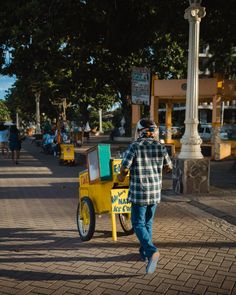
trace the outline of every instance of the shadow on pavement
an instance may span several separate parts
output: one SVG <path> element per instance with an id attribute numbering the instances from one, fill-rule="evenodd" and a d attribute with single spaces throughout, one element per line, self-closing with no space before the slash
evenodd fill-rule
<path id="1" fill-rule="evenodd" d="M 61 198 L 66 199 L 71 198 L 75 199 L 78 195 L 78 182 L 62 182 L 54 183 L 48 182 L 39 186 L 31 184 L 31 186 L 27 186 L 19 187 L 21 186 L 9 187 L 1 187 L 0 199 L 59 199 Z"/>
<path id="2" fill-rule="evenodd" d="M 224 160 L 220 161 L 211 161 L 210 176 L 210 185 L 217 188 L 227 189 L 228 190 L 232 189 L 236 189 L 236 159 L 234 158 Z"/>
<path id="3" fill-rule="evenodd" d="M 229 214 L 223 211 L 207 205 L 203 204 L 200 202 L 193 200 L 188 202 L 189 204 L 198 208 L 213 215 L 226 221 L 231 224 L 236 225 L 236 217 Z"/>
<path id="4" fill-rule="evenodd" d="M 97 274 L 90 274 L 86 275 L 76 274 L 61 274 L 49 272 L 40 272 L 30 271 L 12 270 L 8 270 L 0 269 L 0 273 L 5 277 L 16 279 L 22 281 L 26 280 L 29 281 L 40 281 L 45 280 L 49 281 L 52 280 L 56 280 L 60 281 L 61 280 L 65 281 L 70 280 L 88 280 L 94 279 L 92 280 L 97 280 L 101 279 L 102 280 L 111 279 L 128 278 L 140 276 L 141 275 L 131 273 L 129 274 Z"/>
<path id="5" fill-rule="evenodd" d="M 139 245 L 137 241 L 133 242 L 125 242 L 121 241 L 118 243 L 104 241 L 102 235 L 100 242 L 97 238 L 96 242 L 91 241 L 87 242 L 82 242 L 79 237 L 79 235 L 75 237 L 53 235 L 53 230 L 47 231 L 41 231 L 24 228 L 0 228 L 1 238 L 0 251 L 15 251 L 14 255 L 18 255 L 19 252 L 27 250 L 34 251 L 39 251 L 43 250 L 47 251 L 54 250 L 72 250 L 84 248 L 109 249 L 123 248 L 124 247 L 133 248 L 137 249 Z M 194 247 L 211 248 L 221 248 L 223 247 L 236 248 L 236 243 L 227 241 L 214 242 L 198 241 L 177 241 L 179 240 L 171 241 L 164 241 L 166 242 L 159 241 L 157 245 L 161 248 L 190 248 Z M 79 260 L 92 261 L 96 260 L 101 261 L 119 261 L 122 257 L 125 259 L 129 257 L 128 261 L 133 254 L 128 254 L 128 256 L 118 257 L 120 256 L 96 258 L 90 257 L 48 257 L 44 258 L 40 257 L 40 261 L 64 261 Z M 2 259 L 0 254 L 0 262 L 37 262 L 39 258 L 24 258 L 20 259 L 12 258 Z M 106 230 L 105 234 L 109 232 Z M 104 231 L 99 231 L 100 233 Z"/>

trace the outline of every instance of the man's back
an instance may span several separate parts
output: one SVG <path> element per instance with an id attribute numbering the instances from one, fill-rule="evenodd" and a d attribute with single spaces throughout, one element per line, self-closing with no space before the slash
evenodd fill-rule
<path id="1" fill-rule="evenodd" d="M 164 164 L 171 165 L 171 162 L 167 152 L 165 146 L 161 144 L 153 138 L 141 138 L 131 144 L 122 162 L 122 165 L 130 170 L 130 180 L 129 201 L 139 204 L 149 204 L 156 203 L 160 201 L 160 195 L 162 184 L 162 169 Z"/>

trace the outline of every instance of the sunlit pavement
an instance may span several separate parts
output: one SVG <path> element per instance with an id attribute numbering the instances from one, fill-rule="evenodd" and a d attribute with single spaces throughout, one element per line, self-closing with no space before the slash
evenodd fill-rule
<path id="1" fill-rule="evenodd" d="M 111 223 L 110 216 L 106 215 L 97 218 L 95 236 L 88 242 L 81 242 L 77 231 L 76 220 L 76 212 L 78 201 L 78 174 L 84 167 L 80 156 L 99 139 L 91 139 L 91 143 L 85 143 L 83 147 L 75 149 L 79 165 L 72 167 L 58 165 L 58 158 L 40 153 L 40 149 L 28 141 L 24 142 L 19 165 L 15 165 L 10 159 L 0 158 L 0 294 L 166 294 L 170 295 L 179 294 L 236 294 L 236 222 L 236 168 L 234 159 L 220 162 L 213 162 L 211 166 L 211 191 L 210 195 L 189 196 L 176 196 L 171 190 L 171 176 L 166 174 L 163 186 L 163 202 L 158 206 L 153 232 L 153 239 L 161 254 L 156 272 L 152 275 L 145 275 L 146 263 L 139 261 L 137 238 L 133 236 L 125 236 L 118 223 L 118 242 L 113 242 L 111 236 Z M 119 147 L 117 143 L 113 147 L 114 155 Z"/>

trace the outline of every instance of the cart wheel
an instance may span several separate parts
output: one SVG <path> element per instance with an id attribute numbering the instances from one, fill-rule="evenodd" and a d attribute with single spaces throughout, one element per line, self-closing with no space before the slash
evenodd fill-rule
<path id="1" fill-rule="evenodd" d="M 122 213 L 124 214 L 119 214 L 119 220 L 122 228 L 124 232 L 128 235 L 132 235 L 134 232 L 133 227 L 132 229 L 131 218 L 131 214 L 129 213 Z"/>
<path id="2" fill-rule="evenodd" d="M 91 200 L 87 197 L 83 197 L 80 202 L 78 206 L 77 213 L 77 225 L 80 236 L 82 241 L 87 241 L 91 239 L 94 233 L 95 229 L 95 213 L 93 204 Z"/>

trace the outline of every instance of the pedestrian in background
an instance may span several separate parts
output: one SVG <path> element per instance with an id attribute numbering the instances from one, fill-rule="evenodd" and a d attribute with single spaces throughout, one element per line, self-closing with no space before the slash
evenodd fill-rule
<path id="1" fill-rule="evenodd" d="M 3 122 L 0 122 L 0 148 L 2 151 L 2 156 L 4 156 L 4 155 L 5 150 L 7 155 L 8 153 L 8 140 L 9 132 L 8 127 L 5 126 Z"/>
<path id="2" fill-rule="evenodd" d="M 168 169 L 172 169 L 172 164 L 166 149 L 156 138 L 158 130 L 155 122 L 144 118 L 137 123 L 136 132 L 136 140 L 131 144 L 126 152 L 121 165 L 120 174 L 118 174 L 118 180 L 122 182 L 130 169 L 130 184 L 128 196 L 128 201 L 131 202 L 131 220 L 134 231 L 140 243 L 140 257 L 142 261 L 148 260 L 146 271 L 147 274 L 151 274 L 155 271 L 159 258 L 159 251 L 152 241 L 152 227 L 157 205 L 160 201 L 161 197 L 162 179 L 162 172 L 163 166 Z"/>
<path id="3" fill-rule="evenodd" d="M 16 165 L 17 163 L 18 165 L 18 161 L 20 157 L 21 143 L 21 138 L 20 133 L 15 124 L 10 127 L 9 140 L 9 148 L 11 151 L 12 155 L 12 159 Z"/>
<path id="4" fill-rule="evenodd" d="M 84 129 L 84 136 L 87 140 L 88 142 L 90 138 L 90 136 L 91 129 L 89 123 L 90 122 L 86 122 Z"/>

